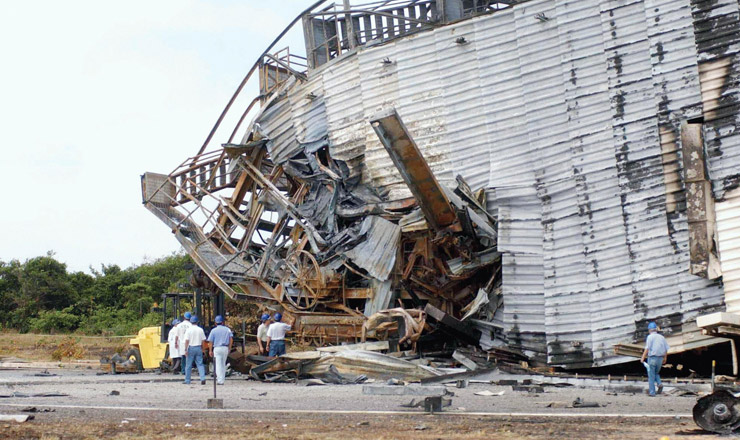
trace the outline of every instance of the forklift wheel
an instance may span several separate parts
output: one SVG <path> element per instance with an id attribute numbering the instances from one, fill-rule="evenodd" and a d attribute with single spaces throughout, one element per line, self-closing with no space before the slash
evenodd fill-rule
<path id="1" fill-rule="evenodd" d="M 133 348 L 128 351 L 124 357 L 130 361 L 135 364 L 138 371 L 143 371 L 143 367 L 142 363 L 140 350 L 137 348 Z"/>

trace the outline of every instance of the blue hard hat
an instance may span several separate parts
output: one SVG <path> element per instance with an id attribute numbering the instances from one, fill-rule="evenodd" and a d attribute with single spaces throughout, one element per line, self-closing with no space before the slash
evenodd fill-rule
<path id="1" fill-rule="evenodd" d="M 174 326 L 178 324 L 179 324 L 180 321 L 176 318 L 175 318 L 171 321 L 171 325 Z"/>
<path id="2" fill-rule="evenodd" d="M 656 323 L 654 322 L 650 322 L 648 325 L 648 330 L 657 329 L 658 327 Z"/>
<path id="3" fill-rule="evenodd" d="M 220 324 L 224 322 L 224 320 L 222 316 L 221 315 L 217 315 L 215 318 L 215 322 L 216 324 Z"/>
<path id="4" fill-rule="evenodd" d="M 184 318 L 190 320 L 192 316 L 190 312 L 185 312 L 184 317 Z"/>
<path id="5" fill-rule="evenodd" d="M 198 322 L 198 317 L 193 315 L 190 319 L 190 322 L 194 324 Z"/>
<path id="6" fill-rule="evenodd" d="M 261 315 L 261 321 L 266 321 L 270 319 L 270 315 L 266 313 Z"/>
<path id="7" fill-rule="evenodd" d="M 274 314 L 273 319 L 277 322 L 281 321 L 282 317 L 282 314 L 278 312 Z"/>

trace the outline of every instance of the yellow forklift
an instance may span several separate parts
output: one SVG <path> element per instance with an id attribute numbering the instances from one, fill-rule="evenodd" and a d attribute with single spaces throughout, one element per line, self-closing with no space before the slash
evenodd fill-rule
<path id="1" fill-rule="evenodd" d="M 173 371 L 169 356 L 168 337 L 173 317 L 179 320 L 186 311 L 190 311 L 198 317 L 207 334 L 213 328 L 215 316 L 224 314 L 224 292 L 210 293 L 196 289 L 195 293 L 186 293 L 170 292 L 162 295 L 162 304 L 160 308 L 162 315 L 162 322 L 161 326 L 145 327 L 139 330 L 137 336 L 129 340 L 131 347 L 124 355 L 115 355 L 109 358 L 104 356 L 101 360 L 101 370 L 112 373 L 133 373 L 146 370 L 159 369 L 163 371 Z M 206 366 L 208 371 L 208 362 L 205 358 Z"/>

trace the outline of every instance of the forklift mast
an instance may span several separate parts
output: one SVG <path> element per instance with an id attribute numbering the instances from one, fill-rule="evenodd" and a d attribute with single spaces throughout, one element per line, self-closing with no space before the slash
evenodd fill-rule
<path id="1" fill-rule="evenodd" d="M 224 294 L 221 290 L 216 293 L 204 292 L 198 287 L 194 292 L 170 292 L 162 294 L 162 307 L 161 342 L 167 342 L 169 331 L 172 327 L 170 322 L 175 318 L 180 319 L 185 312 L 189 311 L 198 317 L 203 328 L 208 332 L 215 324 L 215 318 L 218 314 L 224 316 L 225 312 L 224 301 Z"/>

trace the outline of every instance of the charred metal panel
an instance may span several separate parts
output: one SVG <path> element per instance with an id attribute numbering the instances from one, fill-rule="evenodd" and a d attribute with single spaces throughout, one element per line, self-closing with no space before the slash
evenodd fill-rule
<path id="1" fill-rule="evenodd" d="M 653 82 L 645 3 L 633 1 L 616 3 L 601 1 L 601 12 L 604 44 L 608 59 L 609 91 L 612 103 L 613 151 L 615 155 L 618 180 L 617 189 L 621 199 L 622 223 L 632 281 L 629 288 L 633 296 L 633 319 L 635 323 L 673 313 L 671 301 L 678 289 L 672 276 L 686 268 L 667 265 L 659 256 L 668 257 L 678 251 L 670 247 L 666 217 L 662 160 Z M 646 272 L 651 273 L 652 277 L 644 277 Z"/>
<path id="2" fill-rule="evenodd" d="M 376 114 L 370 121 L 372 125 L 415 198 L 418 200 L 419 206 L 432 229 L 439 231 L 457 222 L 457 218 L 450 202 L 407 129 L 396 113 L 393 111 Z"/>
<path id="3" fill-rule="evenodd" d="M 380 217 L 374 216 L 368 216 L 363 221 L 358 235 L 366 239 L 344 254 L 352 260 L 354 264 L 363 269 L 370 275 L 378 280 L 383 281 L 388 279 L 395 265 L 397 251 L 401 233 L 399 226 Z"/>
<path id="4" fill-rule="evenodd" d="M 676 132 L 680 125 L 680 121 L 700 117 L 702 111 L 697 58 L 690 3 L 686 1 L 664 0 L 645 0 L 645 14 L 648 38 L 650 43 L 650 57 L 653 70 L 653 82 L 656 92 L 656 101 L 661 124 L 670 124 Z"/>
<path id="5" fill-rule="evenodd" d="M 295 152 L 299 150 L 300 146 L 296 141 L 296 133 L 290 99 L 278 98 L 269 102 L 255 121 L 259 133 L 268 140 L 266 145 L 269 153 L 275 162 L 281 162 L 292 156 Z M 247 143 L 245 139 L 242 143 Z"/>
<path id="6" fill-rule="evenodd" d="M 710 174 L 715 198 L 721 201 L 725 192 L 738 186 L 740 179 L 737 164 L 740 159 L 740 117 L 740 55 L 740 15 L 738 2 L 734 0 L 691 0 L 702 93 L 704 117 L 704 137 Z"/>
<path id="7" fill-rule="evenodd" d="M 709 279 L 715 279 L 721 275 L 721 270 L 717 253 L 714 202 L 711 191 L 711 184 L 707 179 L 705 171 L 705 162 L 704 147 L 701 135 L 702 125 L 685 123 L 682 126 L 682 148 L 685 174 L 686 178 L 686 201 L 689 230 L 691 265 L 690 269 L 691 273 Z"/>
<path id="8" fill-rule="evenodd" d="M 293 90 L 291 90 L 288 97 L 290 101 L 293 118 L 293 122 L 295 133 L 295 142 L 305 145 L 321 142 L 328 136 L 328 126 L 326 113 L 325 96 L 322 79 L 320 76 L 311 78 L 299 85 Z M 276 162 L 281 162 L 277 157 Z"/>

